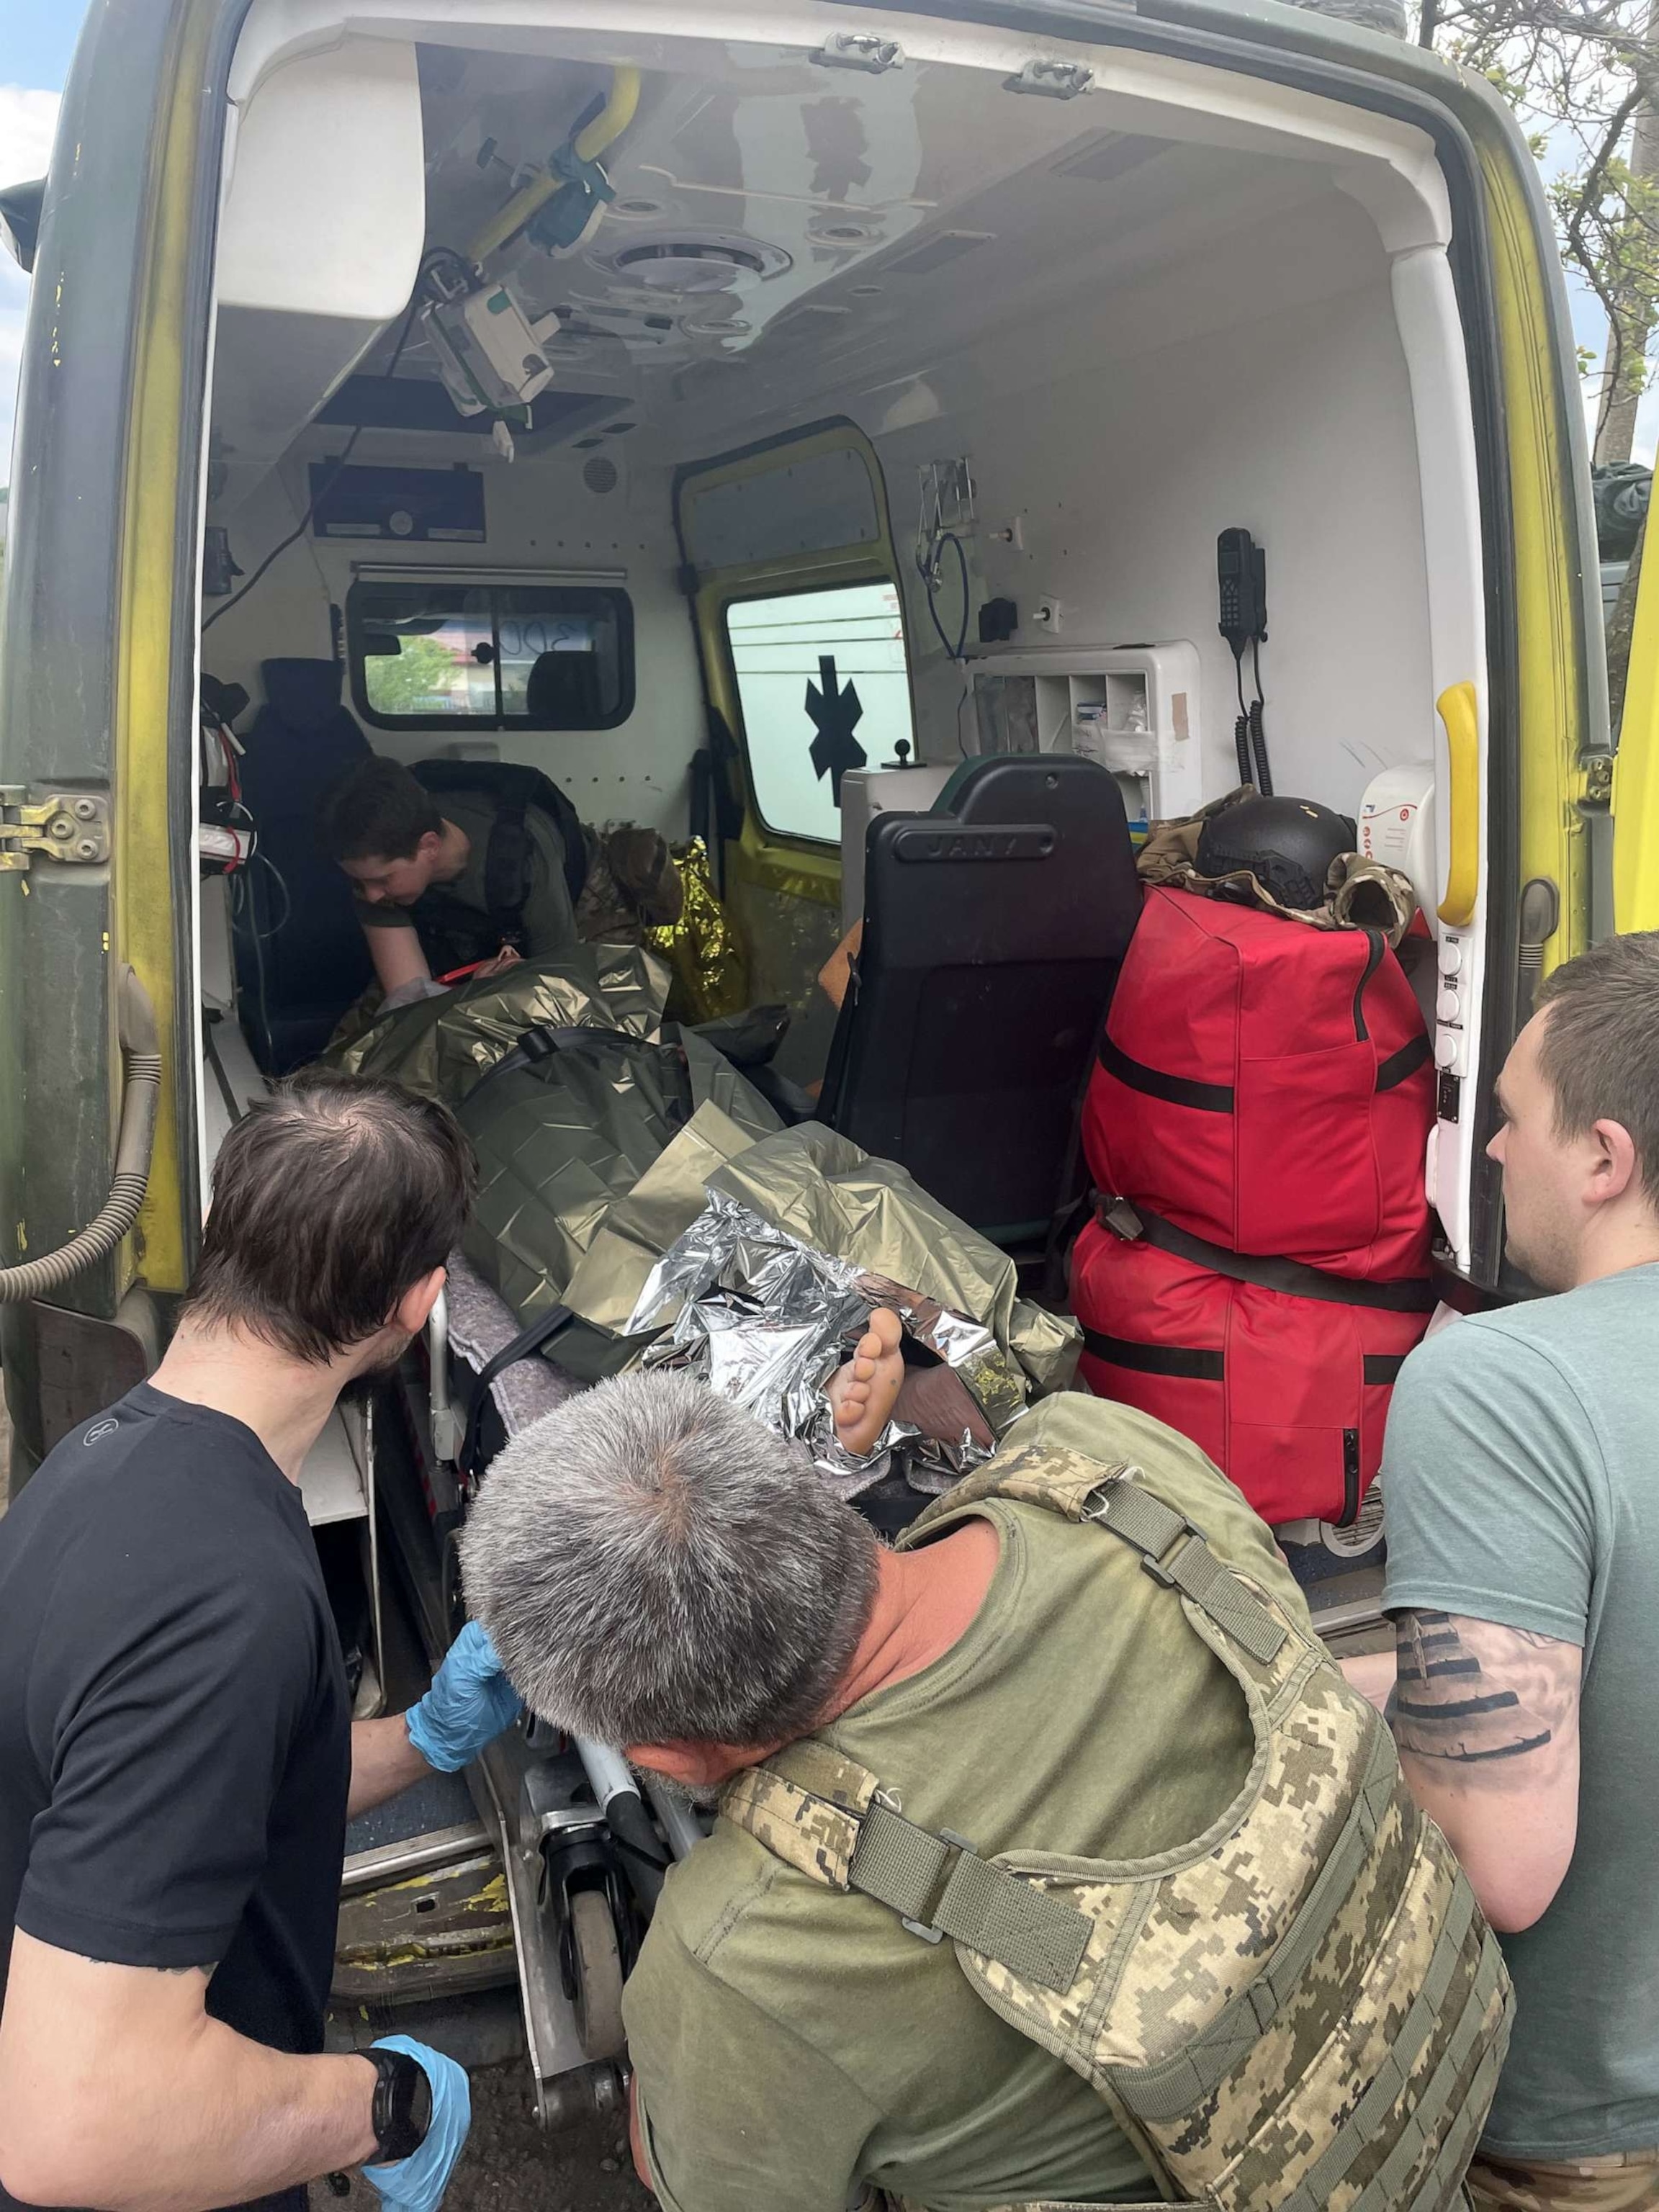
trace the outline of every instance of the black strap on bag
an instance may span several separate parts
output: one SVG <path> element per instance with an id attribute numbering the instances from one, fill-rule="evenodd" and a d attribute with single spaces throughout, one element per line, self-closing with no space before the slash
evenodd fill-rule
<path id="1" fill-rule="evenodd" d="M 1097 1049 L 1099 1066 L 1131 1090 L 1166 1103 L 1200 1111 L 1230 1114 L 1236 1110 L 1235 1086 L 1174 1075 L 1136 1060 L 1122 1051 L 1103 1029 Z M 1430 1059 L 1431 1049 L 1427 1035 L 1418 1035 L 1378 1065 L 1374 1088 L 1378 1094 L 1395 1088 Z"/>
<path id="2" fill-rule="evenodd" d="M 1420 1278 L 1370 1282 L 1340 1277 L 1283 1256 L 1243 1255 L 1176 1226 L 1143 1205 L 1116 1197 L 1098 1196 L 1095 1211 L 1103 1224 L 1124 1241 L 1143 1243 L 1207 1271 L 1285 1295 L 1394 1313 L 1431 1313 L 1439 1300 L 1431 1279 Z"/>
<path id="3" fill-rule="evenodd" d="M 476 1380 L 459 1455 L 459 1467 L 465 1479 L 475 1482 L 483 1471 L 481 1462 L 482 1423 L 493 1383 L 501 1372 L 520 1361 L 538 1355 L 552 1339 L 575 1318 L 571 1309 L 560 1304 L 544 1312 L 488 1360 Z"/>

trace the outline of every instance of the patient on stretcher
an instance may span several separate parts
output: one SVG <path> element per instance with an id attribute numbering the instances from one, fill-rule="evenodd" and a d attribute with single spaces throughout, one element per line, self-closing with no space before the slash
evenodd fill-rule
<path id="1" fill-rule="evenodd" d="M 975 1398 L 951 1368 L 943 1364 L 906 1365 L 901 1318 L 889 1309 L 877 1308 L 854 1352 L 824 1387 L 834 1413 L 836 1437 L 849 1453 L 859 1457 L 871 1451 L 891 1417 L 908 1423 L 929 1437 L 945 1438 L 968 1431 L 986 1450 L 994 1444 L 994 1436 Z"/>

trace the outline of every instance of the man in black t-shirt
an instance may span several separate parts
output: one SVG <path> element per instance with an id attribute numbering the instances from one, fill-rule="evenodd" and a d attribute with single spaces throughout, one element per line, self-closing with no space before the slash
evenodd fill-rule
<path id="1" fill-rule="evenodd" d="M 480 1631 L 468 1630 L 410 1713 L 352 1726 L 340 1650 L 296 1478 L 342 1388 L 392 1365 L 429 1313 L 470 1201 L 475 1172 L 466 1141 L 446 1110 L 384 1083 L 313 1076 L 290 1085 L 233 1128 L 220 1152 L 200 1266 L 172 1344 L 151 1380 L 60 1442 L 0 1523 L 0 2205 L 299 2208 L 308 2179 L 359 2163 L 391 2207 L 435 2212 L 467 2129 L 466 2076 L 447 2057 L 396 2037 L 363 2056 L 320 2057 L 346 1820 L 432 1771 L 460 1766 L 514 1717 L 519 1706 Z"/>

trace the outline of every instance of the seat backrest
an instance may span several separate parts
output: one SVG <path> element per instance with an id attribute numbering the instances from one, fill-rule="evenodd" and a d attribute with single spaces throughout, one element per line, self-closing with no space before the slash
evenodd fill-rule
<path id="1" fill-rule="evenodd" d="M 593 653 L 550 651 L 541 653 L 532 665 L 526 683 L 526 711 L 532 720 L 551 728 L 589 728 L 601 719 L 596 657 Z"/>
<path id="2" fill-rule="evenodd" d="M 863 944 L 832 1045 L 819 1116 L 868 1152 L 900 1161 L 938 1200 L 998 1243 L 1018 1246 L 1043 1235 L 1056 1205 L 1078 1102 L 1115 977 L 1139 912 L 1139 889 L 1123 805 L 1114 777 L 1097 763 L 1068 755 L 1006 756 L 968 762 L 927 815 L 878 814 L 867 830 Z"/>
<path id="3" fill-rule="evenodd" d="M 315 1056 L 339 1016 L 372 978 L 373 970 L 347 877 L 319 848 L 316 822 L 322 795 L 345 771 L 372 755 L 367 738 L 341 701 L 341 667 L 333 660 L 279 659 L 261 665 L 266 699 L 246 739 L 241 769 L 243 799 L 255 825 L 258 848 L 239 906 L 235 934 L 240 1013 L 255 1057 L 267 1072 L 283 1073 Z"/>

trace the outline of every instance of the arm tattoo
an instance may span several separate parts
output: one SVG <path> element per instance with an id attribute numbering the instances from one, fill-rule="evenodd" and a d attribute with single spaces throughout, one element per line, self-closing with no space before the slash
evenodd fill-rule
<path id="1" fill-rule="evenodd" d="M 1532 1753 L 1548 1757 L 1576 1735 L 1582 1656 L 1577 1646 L 1537 1634 L 1441 1612 L 1407 1610 L 1396 1617 L 1398 1687 L 1393 1714 L 1396 1741 L 1403 1753 L 1464 1770 L 1468 1781 L 1505 1779 L 1504 1770 Z M 1525 1787 L 1536 1775 L 1536 1760 L 1514 1784 Z"/>

